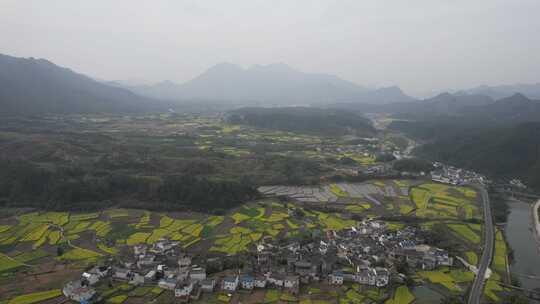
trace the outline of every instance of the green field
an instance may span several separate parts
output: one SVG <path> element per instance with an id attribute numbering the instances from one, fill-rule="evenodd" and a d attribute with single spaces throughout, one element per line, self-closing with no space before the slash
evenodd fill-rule
<path id="1" fill-rule="evenodd" d="M 137 232 L 128 237 L 130 238 L 126 239 L 126 244 L 129 246 L 146 243 L 146 241 L 151 234 L 152 233 L 142 232 Z"/>
<path id="2" fill-rule="evenodd" d="M 477 265 L 478 261 L 478 257 L 476 253 L 471 251 L 469 251 L 464 254 L 466 254 L 466 258 L 469 263 L 473 265 Z"/>
<path id="3" fill-rule="evenodd" d="M 385 304 L 407 304 L 412 303 L 415 299 L 414 295 L 410 292 L 407 286 L 399 286 L 395 291 L 393 297 L 386 301 Z"/>
<path id="4" fill-rule="evenodd" d="M 0 272 L 10 270 L 23 266 L 23 263 L 20 262 L 15 259 L 13 259 L 1 253 L 0 254 Z"/>
<path id="5" fill-rule="evenodd" d="M 76 247 L 66 252 L 61 256 L 60 255 L 59 259 L 64 260 L 80 260 L 95 259 L 101 257 L 102 255 L 94 251 L 88 249 L 80 248 Z"/>
<path id="6" fill-rule="evenodd" d="M 339 185 L 335 184 L 330 184 L 329 187 L 330 187 L 330 191 L 334 194 L 339 197 L 348 197 L 349 195 L 349 193 L 340 188 Z"/>
<path id="7" fill-rule="evenodd" d="M 438 284 L 442 286 L 446 289 L 452 292 L 460 292 L 463 290 L 460 286 L 460 284 L 465 283 L 471 283 L 474 279 L 474 274 L 471 272 L 463 270 L 449 270 L 446 268 L 442 268 L 434 271 L 424 271 L 418 272 L 418 276 L 423 279 L 429 282 L 434 284 Z"/>
<path id="8" fill-rule="evenodd" d="M 21 263 L 28 263 L 49 256 L 50 254 L 45 251 L 41 249 L 37 249 L 39 250 L 34 250 L 26 252 L 24 252 L 14 257 L 15 260 Z"/>
<path id="9" fill-rule="evenodd" d="M 61 290 L 57 289 L 53 289 L 55 290 L 51 290 L 42 292 L 38 292 L 22 295 L 11 299 L 6 303 L 9 304 L 30 304 L 37 303 L 55 298 L 56 298 L 62 295 L 62 294 Z"/>
<path id="10" fill-rule="evenodd" d="M 464 239 L 474 244 L 479 244 L 480 242 L 480 236 L 469 227 L 468 225 L 464 224 L 448 224 L 448 227 Z"/>
<path id="11" fill-rule="evenodd" d="M 506 273 L 507 248 L 506 241 L 505 243 L 504 237 L 501 231 L 497 229 L 495 243 L 495 250 L 492 265 L 497 272 L 502 273 Z"/>
<path id="12" fill-rule="evenodd" d="M 417 217 L 427 218 L 459 219 L 467 220 L 475 217 L 475 215 L 480 214 L 476 205 L 476 192 L 471 189 L 463 187 L 455 187 L 443 184 L 426 183 L 412 187 L 410 191 L 410 197 L 417 209 L 415 213 Z M 403 213 L 409 209 L 405 209 L 401 212 Z"/>
<path id="13" fill-rule="evenodd" d="M 492 301 L 497 302 L 495 303 L 500 303 L 501 300 L 498 294 L 500 292 L 504 290 L 498 283 L 498 282 L 501 278 L 499 277 L 501 276 L 496 273 L 492 273 L 491 277 L 487 280 L 486 285 L 485 283 L 484 295 Z"/>
<path id="14" fill-rule="evenodd" d="M 270 289 L 268 290 L 267 290 L 264 298 L 263 303 L 273 303 L 277 302 L 280 298 L 281 293 L 280 292 L 280 291 L 274 289 Z"/>

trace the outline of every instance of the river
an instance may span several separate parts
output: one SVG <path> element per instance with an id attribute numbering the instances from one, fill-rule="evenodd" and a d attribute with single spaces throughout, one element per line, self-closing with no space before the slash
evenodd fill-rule
<path id="1" fill-rule="evenodd" d="M 509 202 L 510 212 L 506 228 L 506 233 L 507 241 L 514 252 L 514 262 L 511 266 L 511 272 L 518 275 L 523 287 L 527 289 L 532 289 L 540 287 L 540 252 L 537 250 L 539 245 L 534 236 L 532 231 L 531 204 L 513 201 Z M 537 276 L 539 279 L 530 279 L 519 275 L 530 275 Z"/>

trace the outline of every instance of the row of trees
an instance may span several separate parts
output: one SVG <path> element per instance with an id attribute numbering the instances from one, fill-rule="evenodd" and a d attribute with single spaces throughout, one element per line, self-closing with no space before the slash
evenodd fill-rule
<path id="1" fill-rule="evenodd" d="M 94 210 L 114 205 L 152 209 L 183 210 L 212 211 L 231 208 L 245 201 L 257 197 L 257 192 L 248 180 L 244 179 L 236 180 L 224 180 L 212 179 L 184 174 L 159 177 L 142 177 L 119 173 L 103 172 L 92 172 L 77 168 L 57 167 L 54 171 L 42 168 L 30 162 L 16 161 L 1 161 L 0 166 L 0 200 L 4 206 L 34 207 L 57 210 Z"/>

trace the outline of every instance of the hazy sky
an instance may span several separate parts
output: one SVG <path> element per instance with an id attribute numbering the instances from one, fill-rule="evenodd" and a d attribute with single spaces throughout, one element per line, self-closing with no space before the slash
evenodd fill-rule
<path id="1" fill-rule="evenodd" d="M 400 85 L 408 94 L 421 95 L 434 91 L 475 86 L 481 84 L 495 84 L 525 82 L 540 82 L 540 0 L 353 0 L 326 1 L 320 0 L 244 0 L 189 1 L 173 0 L 87 0 L 83 1 L 65 0 L 0 0 L 0 53 L 16 56 L 45 58 L 88 75 L 106 80 L 131 79 L 158 81 L 168 79 L 179 82 L 192 78 L 214 64 L 221 62 L 237 63 L 244 66 L 282 62 L 306 72 L 331 73 L 365 86 Z"/>

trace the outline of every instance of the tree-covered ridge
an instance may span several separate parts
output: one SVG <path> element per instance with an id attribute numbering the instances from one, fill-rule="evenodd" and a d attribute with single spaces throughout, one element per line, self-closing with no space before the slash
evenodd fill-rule
<path id="1" fill-rule="evenodd" d="M 501 127 L 468 131 L 461 131 L 454 135 L 437 139 L 425 145 L 418 150 L 419 155 L 464 167 L 488 174 L 501 177 L 519 177 L 535 188 L 540 189 L 540 123 L 525 123 L 510 127 Z"/>
<path id="2" fill-rule="evenodd" d="M 233 111 L 228 118 L 229 122 L 239 124 L 244 124 L 266 129 L 270 129 L 311 134 L 318 134 L 332 136 L 337 136 L 349 134 L 372 135 L 375 131 L 368 119 L 353 113 L 341 110 L 324 109 L 300 107 L 288 107 L 286 108 L 245 108 Z"/>
<path id="3" fill-rule="evenodd" d="M 44 113 L 102 113 L 135 112 L 165 109 L 165 105 L 150 99 L 136 95 L 129 91 L 121 88 L 109 86 L 82 75 L 56 65 L 44 59 L 22 58 L 13 57 L 0 54 L 0 100 L 1 114 L 30 115 Z"/>

